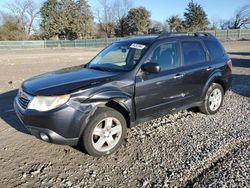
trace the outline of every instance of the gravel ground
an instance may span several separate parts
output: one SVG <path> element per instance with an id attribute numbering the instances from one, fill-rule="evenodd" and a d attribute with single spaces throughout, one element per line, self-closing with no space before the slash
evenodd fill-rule
<path id="1" fill-rule="evenodd" d="M 35 74 L 71 65 L 76 65 L 82 63 L 98 52 L 95 50 L 83 51 L 79 49 L 58 50 L 0 51 L 1 74 L 0 93 L 0 187 L 134 187 L 249 187 L 250 183 L 250 81 L 250 42 L 235 42 L 233 43 L 224 43 L 234 62 L 232 89 L 226 93 L 224 104 L 220 111 L 216 115 L 208 116 L 200 113 L 193 109 L 166 116 L 141 124 L 134 128 L 128 130 L 128 136 L 123 146 L 111 156 L 99 158 L 94 158 L 83 153 L 76 148 L 45 143 L 30 136 L 17 119 L 13 111 L 11 103 L 22 80 Z M 85 56 L 83 61 L 82 57 L 83 52 Z"/>

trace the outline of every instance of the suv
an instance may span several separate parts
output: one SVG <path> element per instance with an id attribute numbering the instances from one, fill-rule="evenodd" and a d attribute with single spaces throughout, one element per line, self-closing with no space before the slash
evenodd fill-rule
<path id="1" fill-rule="evenodd" d="M 94 156 L 100 156 L 107 155 L 115 151 L 122 143 L 126 135 L 126 129 L 140 123 L 166 114 L 193 107 L 199 107 L 200 111 L 206 114 L 215 114 L 222 105 L 224 93 L 228 90 L 231 82 L 231 73 L 232 63 L 224 49 L 217 39 L 209 33 L 167 33 L 158 35 L 128 38 L 111 44 L 85 65 L 68 68 L 40 75 L 24 81 L 14 101 L 15 110 L 17 115 L 32 135 L 47 142 L 74 146 L 80 144 L 83 150 Z"/>

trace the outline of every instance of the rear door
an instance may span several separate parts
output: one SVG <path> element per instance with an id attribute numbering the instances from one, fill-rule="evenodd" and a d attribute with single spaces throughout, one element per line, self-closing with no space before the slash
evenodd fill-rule
<path id="1" fill-rule="evenodd" d="M 193 39 L 192 37 L 192 40 L 185 40 L 181 41 L 182 57 L 182 64 L 184 76 L 183 82 L 183 86 L 185 91 L 185 95 L 190 97 L 189 98 L 188 102 L 187 100 L 187 105 L 191 103 L 197 102 L 200 101 L 201 94 L 204 87 L 214 67 L 212 65 L 208 60 L 208 55 L 205 48 L 204 47 L 203 43 L 198 39 Z"/>

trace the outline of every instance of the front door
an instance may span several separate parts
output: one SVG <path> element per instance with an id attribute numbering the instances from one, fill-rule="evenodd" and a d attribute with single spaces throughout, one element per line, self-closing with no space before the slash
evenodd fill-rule
<path id="1" fill-rule="evenodd" d="M 170 42 L 166 41 L 156 45 L 155 46 L 150 54 L 148 60 L 144 63 L 151 62 L 160 64 L 161 69 L 160 73 L 148 73 L 140 71 L 136 77 L 135 95 L 136 111 L 137 117 L 141 118 L 164 112 L 170 111 L 181 106 L 186 99 L 182 85 L 184 76 L 182 72 L 181 63 L 180 47 L 178 42 Z"/>

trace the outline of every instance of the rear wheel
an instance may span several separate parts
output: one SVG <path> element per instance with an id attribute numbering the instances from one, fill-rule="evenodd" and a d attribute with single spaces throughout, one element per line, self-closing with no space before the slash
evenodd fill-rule
<path id="1" fill-rule="evenodd" d="M 216 83 L 213 83 L 209 88 L 206 94 L 205 99 L 203 102 L 202 106 L 200 107 L 200 111 L 206 114 L 214 114 L 219 110 L 223 103 L 224 94 L 224 90 L 223 90 L 222 86 Z"/>
<path id="2" fill-rule="evenodd" d="M 123 115 L 116 111 L 111 108 L 101 108 L 96 111 L 96 112 L 85 129 L 82 137 L 83 141 L 82 146 L 83 144 L 83 149 L 90 155 L 99 157 L 104 155 L 108 155 L 116 151 L 122 143 L 123 142 L 126 135 L 126 121 L 123 116 Z"/>

